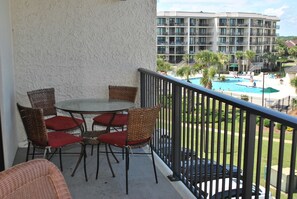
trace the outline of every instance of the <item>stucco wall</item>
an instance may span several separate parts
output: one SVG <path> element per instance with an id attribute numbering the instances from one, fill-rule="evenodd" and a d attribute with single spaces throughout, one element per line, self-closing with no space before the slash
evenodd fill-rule
<path id="1" fill-rule="evenodd" d="M 139 76 L 137 69 L 142 67 L 154 70 L 156 57 L 155 42 L 155 32 L 156 0 L 129 0 L 125 1 L 115 0 L 31 0 L 27 1 L 21 0 L 12 0 L 13 37 L 14 57 L 15 64 L 17 101 L 24 105 L 30 105 L 26 93 L 30 90 L 49 87 L 54 87 L 56 91 L 56 100 L 87 97 L 107 97 L 107 88 L 108 84 L 139 86 Z M 20 132 L 22 136 L 21 141 L 25 139 L 24 133 Z M 23 127 L 18 125 L 21 132 Z"/>

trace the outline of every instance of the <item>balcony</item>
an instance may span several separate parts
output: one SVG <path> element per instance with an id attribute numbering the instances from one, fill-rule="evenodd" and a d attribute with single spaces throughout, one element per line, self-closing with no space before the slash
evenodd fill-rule
<path id="1" fill-rule="evenodd" d="M 209 90 L 144 69 L 139 69 L 141 79 L 140 80 L 141 106 L 149 106 L 159 103 L 163 105 L 154 135 L 153 144 L 154 151 L 162 159 L 158 168 L 161 169 L 169 167 L 170 171 L 164 176 L 158 170 L 159 184 L 149 180 L 153 175 L 149 175 L 150 161 L 146 156 L 140 157 L 138 164 L 131 164 L 130 173 L 136 172 L 131 177 L 129 183 L 131 188 L 129 197 L 133 198 L 142 194 L 142 196 L 157 197 L 180 198 L 179 193 L 173 187 L 176 183 L 169 183 L 165 176 L 170 174 L 170 179 L 181 181 L 197 198 L 206 195 L 199 188 L 205 180 L 213 179 L 217 182 L 222 179 L 224 184 L 239 178 L 242 182 L 242 189 L 238 184 L 235 194 L 241 195 L 245 198 L 249 198 L 254 194 L 261 193 L 263 187 L 271 192 L 277 198 L 283 197 L 288 198 L 293 198 L 295 189 L 294 179 L 296 164 L 296 150 L 297 140 L 296 133 L 297 123 L 296 118 Z M 95 180 L 95 158 L 89 155 L 87 161 L 90 182 L 84 182 L 83 170 L 81 165 L 74 177 L 69 177 L 76 160 L 72 154 L 65 159 L 65 168 L 69 168 L 63 172 L 74 198 L 86 197 L 91 198 L 95 197 L 99 194 L 111 197 L 123 197 L 124 192 L 123 161 L 118 164 L 112 162 L 117 174 L 116 178 L 111 178 L 104 155 L 101 155 L 99 180 Z M 282 192 L 282 171 L 288 168 L 294 168 L 289 170 L 288 187 L 288 196 Z M 204 172 L 210 168 L 212 172 L 207 176 L 199 175 L 197 171 Z M 144 184 L 137 185 L 140 176 L 146 179 Z M 213 186 L 213 190 L 220 184 L 216 183 L 211 185 L 204 184 L 203 186 Z M 286 131 L 289 128 L 295 133 L 289 136 Z M 231 193 L 227 187 L 224 192 L 231 197 Z M 280 130 L 276 131 L 276 124 L 280 124 Z M 201 161 L 210 162 L 207 167 Z M 266 192 L 265 197 L 269 198 L 270 192 Z M 131 162 L 137 158 L 132 156 Z M 278 166 L 278 170 L 273 169 L 276 165 Z M 182 193 L 180 197 L 186 197 Z M 54 162 L 59 160 L 53 158 Z M 220 174 L 219 169 L 224 172 Z M 255 188 L 254 192 L 249 191 Z M 24 158 L 25 154 L 20 156 Z M 121 158 L 121 154 L 117 155 Z"/>
<path id="2" fill-rule="evenodd" d="M 104 196 L 107 198 L 139 198 L 140 195 L 143 198 L 180 198 L 184 197 L 189 198 L 194 198 L 193 194 L 184 186 L 182 182 L 172 182 L 168 180 L 167 176 L 171 174 L 170 170 L 162 160 L 155 155 L 158 180 L 158 184 L 156 184 L 153 174 L 153 169 L 150 156 L 138 154 L 132 155 L 130 159 L 129 182 L 129 195 L 126 197 L 125 188 L 125 160 L 122 160 L 121 152 L 114 148 L 113 150 L 117 153 L 118 163 L 111 159 L 111 163 L 115 173 L 115 178 L 112 177 L 106 158 L 104 144 L 100 148 L 101 153 L 100 156 L 100 164 L 98 180 L 95 179 L 96 173 L 96 153 L 92 156 L 90 155 L 91 147 L 87 148 L 88 153 L 87 162 L 88 183 L 85 180 L 82 161 L 73 177 L 71 176 L 73 169 L 78 157 L 75 155 L 63 155 L 63 162 L 64 170 L 62 173 L 66 181 L 72 196 L 75 199 L 79 199 L 83 198 L 92 199 L 98 198 L 98 196 Z M 24 148 L 20 148 L 16 156 L 14 164 L 20 163 L 25 161 L 26 151 Z M 80 151 L 80 146 L 65 147 L 64 152 L 76 152 Z M 59 167 L 59 160 L 58 155 L 54 155 L 51 161 Z M 132 152 L 143 152 L 143 150 L 139 151 L 135 148 Z"/>
<path id="3" fill-rule="evenodd" d="M 17 146 L 26 140 L 22 125 L 18 119 L 15 101 L 29 104 L 25 91 L 52 86 L 57 89 L 57 96 L 59 100 L 72 98 L 87 97 L 103 97 L 107 92 L 107 84 L 125 84 L 139 86 L 140 92 L 141 106 L 148 106 L 156 102 L 162 102 L 163 106 L 154 137 L 154 150 L 170 169 L 171 179 L 176 179 L 187 186 L 195 195 L 201 195 L 196 186 L 203 176 L 192 176 L 198 170 L 197 165 L 204 160 L 215 160 L 226 172 L 227 164 L 234 165 L 243 171 L 242 175 L 244 192 L 243 197 L 250 198 L 252 182 L 258 185 L 265 179 L 269 187 L 269 171 L 271 163 L 279 165 L 277 176 L 281 175 L 282 168 L 290 164 L 290 168 L 295 168 L 296 135 L 283 136 L 283 131 L 273 134 L 274 121 L 283 124 L 282 128 L 291 127 L 296 133 L 296 121 L 283 115 L 272 114 L 269 110 L 263 110 L 232 98 L 223 97 L 210 91 L 145 70 L 140 70 L 140 83 L 136 69 L 140 65 L 146 68 L 155 67 L 156 46 L 154 26 L 156 13 L 152 12 L 155 2 L 149 1 L 142 3 L 137 3 L 129 1 L 79 2 L 61 1 L 57 2 L 47 1 L 42 4 L 35 2 L 28 4 L 5 0 L 0 3 L 7 12 L 1 12 L 1 19 L 6 22 L 0 32 L 4 33 L 0 48 L 2 79 L 2 91 L 1 108 L 3 141 L 6 167 L 9 167 Z M 108 169 L 104 168 L 105 157 L 101 155 L 103 159 L 100 163 L 100 178 L 97 182 L 92 178 L 94 174 L 92 167 L 93 157 L 88 156 L 88 169 L 90 177 L 90 182 L 85 182 L 80 168 L 74 177 L 69 177 L 69 171 L 64 171 L 69 185 L 76 193 L 77 198 L 97 198 L 101 196 L 111 198 L 125 197 L 124 188 L 124 181 L 121 175 L 123 167 L 119 164 L 116 178 L 110 179 Z M 129 184 L 137 190 L 137 195 L 130 195 L 131 198 L 150 197 L 160 198 L 158 194 L 166 198 L 179 198 L 179 194 L 167 195 L 173 188 L 164 185 L 167 179 L 160 180 L 161 185 L 157 185 L 148 178 L 141 187 L 146 192 L 142 192 L 133 182 L 141 177 L 144 166 L 139 163 L 139 167 L 131 167 L 131 173 L 134 168 L 138 173 Z M 265 139 L 260 139 L 262 131 L 261 126 L 264 117 L 269 119 L 271 132 L 268 137 L 265 128 Z M 269 146 L 265 152 L 254 155 L 254 146 L 260 147 L 260 142 Z M 253 161 L 253 157 L 261 160 L 268 158 L 265 163 L 267 176 L 261 175 L 264 168 L 259 166 L 259 161 Z M 273 194 L 277 196 L 281 194 L 280 188 L 282 183 L 279 176 Z M 233 115 L 238 115 L 241 126 L 237 130 L 235 124 L 226 121 L 238 121 Z M 255 130 L 255 117 L 259 118 L 259 129 Z M 177 61 L 179 56 L 169 56 L 169 60 L 173 62 Z M 293 191 L 291 182 L 288 197 L 293 198 Z M 214 127 L 212 121 L 219 121 L 223 126 Z M 289 163 L 282 166 L 282 159 L 289 158 Z M 272 158 L 272 153 L 278 155 L 279 163 Z M 283 142 L 288 139 L 292 143 L 283 147 Z M 225 179 L 230 180 L 228 173 L 223 172 Z M 168 145 L 162 142 L 163 138 L 169 139 Z M 281 148 L 274 144 L 274 139 L 278 140 Z M 215 146 L 209 144 L 210 139 L 215 142 Z M 71 160 L 66 158 L 65 162 L 71 165 Z M 82 185 L 86 187 L 85 192 L 81 192 Z M 210 167 L 214 169 L 214 162 L 211 161 Z M 255 172 L 255 181 L 250 178 Z M 287 146 L 294 152 L 288 153 Z M 100 192 L 102 187 L 108 192 Z M 236 144 L 240 139 L 243 145 Z M 10 5 L 13 12 L 9 15 Z M 76 161 L 72 155 L 68 157 Z M 218 135 L 215 140 L 212 135 Z M 191 153 L 186 153 L 186 147 Z M 104 13 L 106 17 L 99 17 Z M 30 23 L 22 19 L 29 19 Z M 220 152 L 215 155 L 214 150 Z M 255 170 L 252 163 L 256 165 Z M 241 171 L 236 174 L 241 175 Z"/>
<path id="4" fill-rule="evenodd" d="M 160 102 L 163 106 L 158 121 L 154 138 L 154 150 L 172 171 L 172 179 L 177 179 L 183 182 L 196 197 L 203 197 L 202 185 L 204 190 L 211 190 L 210 195 L 217 193 L 217 187 L 221 185 L 217 182 L 227 183 L 238 179 L 242 180 L 242 189 L 236 184 L 237 188 L 230 192 L 228 186 L 225 190 L 228 197 L 240 195 L 244 198 L 250 198 L 254 195 L 264 194 L 266 199 L 272 196 L 278 198 L 295 198 L 294 192 L 296 191 L 295 181 L 297 137 L 296 133 L 297 127 L 297 118 L 238 99 L 195 85 L 140 68 L 141 78 L 141 106 L 151 106 Z M 286 194 L 280 189 L 283 185 L 282 177 L 283 170 L 290 174 L 286 185 L 288 189 Z M 207 177 L 196 173 L 198 170 L 207 173 L 208 169 L 215 172 L 210 172 Z M 217 164 L 221 166 L 224 172 L 219 175 Z M 214 184 L 206 184 L 205 181 L 213 180 Z M 208 162 L 208 166 L 202 166 L 202 161 Z M 288 134 L 288 129 L 293 132 L 292 136 Z M 278 168 L 277 172 L 273 169 L 275 164 Z M 263 193 L 263 189 L 268 190 Z"/>

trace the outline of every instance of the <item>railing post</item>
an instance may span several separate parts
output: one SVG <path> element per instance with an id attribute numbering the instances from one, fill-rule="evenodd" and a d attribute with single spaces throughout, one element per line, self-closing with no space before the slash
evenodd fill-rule
<path id="1" fill-rule="evenodd" d="M 246 126 L 244 152 L 244 157 L 243 178 L 243 194 L 242 198 L 251 198 L 252 196 L 252 192 L 253 174 L 254 162 L 255 142 L 256 121 L 256 115 L 247 112 L 246 118 Z"/>
<path id="2" fill-rule="evenodd" d="M 181 109 L 182 99 L 181 94 L 182 94 L 181 90 L 181 86 L 173 85 L 172 102 L 172 115 L 175 117 L 172 117 L 172 147 L 171 151 L 172 155 L 172 168 L 173 174 L 167 177 L 172 181 L 176 181 L 180 179 L 177 176 L 181 173 L 180 170 L 181 161 L 180 157 L 181 145 L 181 120 Z"/>
<path id="3" fill-rule="evenodd" d="M 145 106 L 145 74 L 142 72 L 140 72 L 140 106 L 143 107 Z"/>

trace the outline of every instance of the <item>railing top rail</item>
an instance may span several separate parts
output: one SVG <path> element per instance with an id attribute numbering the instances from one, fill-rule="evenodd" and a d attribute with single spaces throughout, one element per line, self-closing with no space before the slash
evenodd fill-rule
<path id="1" fill-rule="evenodd" d="M 234 106 L 256 115 L 258 115 L 262 117 L 271 119 L 273 121 L 281 123 L 290 126 L 294 128 L 297 128 L 297 118 L 268 108 L 264 107 L 239 99 L 208 89 L 185 81 L 180 80 L 170 76 L 163 75 L 159 73 L 147 69 L 141 68 L 137 70 L 142 73 L 148 74 L 157 78 L 163 79 L 178 86 L 187 88 L 212 98 L 223 102 Z"/>

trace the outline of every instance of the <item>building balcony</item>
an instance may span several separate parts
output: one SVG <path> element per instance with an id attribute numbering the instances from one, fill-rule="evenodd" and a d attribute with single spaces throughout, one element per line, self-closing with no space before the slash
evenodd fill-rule
<path id="1" fill-rule="evenodd" d="M 168 24 L 166 23 L 158 23 L 157 26 L 168 26 Z"/>
<path id="2" fill-rule="evenodd" d="M 164 50 L 159 50 L 158 49 L 157 54 L 166 54 L 166 51 Z"/>

